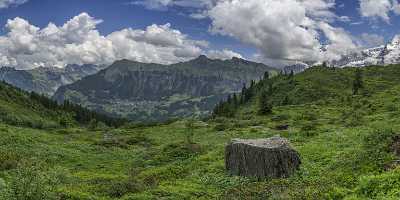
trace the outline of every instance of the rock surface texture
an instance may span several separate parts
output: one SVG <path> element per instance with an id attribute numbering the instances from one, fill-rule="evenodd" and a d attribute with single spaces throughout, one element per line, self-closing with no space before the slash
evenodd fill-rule
<path id="1" fill-rule="evenodd" d="M 276 136 L 268 139 L 258 139 L 250 140 L 234 139 L 226 146 L 225 157 L 226 168 L 232 175 L 236 175 L 250 177 L 255 177 L 260 179 L 269 178 L 286 178 L 292 175 L 300 166 L 301 162 L 299 153 L 292 148 L 291 147 L 289 141 L 280 137 Z"/>

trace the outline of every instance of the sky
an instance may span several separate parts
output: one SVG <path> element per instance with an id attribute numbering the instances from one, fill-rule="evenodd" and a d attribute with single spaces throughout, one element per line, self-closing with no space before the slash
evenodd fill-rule
<path id="1" fill-rule="evenodd" d="M 399 0 L 70 0 L 66 1 L 54 0 L 0 0 L 0 66 L 8 66 L 20 69 L 29 69 L 42 66 L 49 67 L 63 67 L 68 64 L 109 64 L 120 59 L 129 59 L 141 62 L 168 64 L 190 60 L 203 54 L 215 59 L 229 59 L 233 57 L 239 57 L 272 65 L 278 65 L 292 61 L 322 61 L 338 59 L 342 55 L 365 48 L 383 45 L 399 33 L 400 17 L 400 7 Z"/>

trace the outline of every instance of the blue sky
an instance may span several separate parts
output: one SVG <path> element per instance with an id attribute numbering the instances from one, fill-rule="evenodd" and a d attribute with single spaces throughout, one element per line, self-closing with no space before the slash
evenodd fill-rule
<path id="1" fill-rule="evenodd" d="M 26 3 L 18 6 L 0 10 L 0 23 L 3 28 L 8 19 L 19 17 L 26 19 L 32 24 L 41 27 L 45 27 L 49 22 L 53 22 L 58 25 L 61 25 L 71 18 L 83 12 L 86 12 L 95 18 L 104 20 L 104 22 L 98 25 L 98 30 L 103 34 L 108 34 L 114 31 L 130 27 L 137 29 L 143 29 L 152 24 L 162 24 L 171 23 L 172 27 L 181 31 L 194 39 L 201 39 L 209 41 L 214 47 L 219 48 L 229 47 L 242 49 L 243 52 L 249 47 L 245 47 L 233 39 L 228 37 L 223 37 L 211 34 L 207 31 L 211 22 L 207 19 L 201 20 L 194 19 L 183 14 L 187 8 L 172 8 L 167 11 L 151 10 L 146 9 L 142 6 L 138 5 L 128 5 L 132 0 L 70 0 L 66 1 L 62 0 L 31 0 Z M 7 30 L 1 29 L 3 35 Z"/>
<path id="2" fill-rule="evenodd" d="M 10 30 L 6 28 L 7 20 L 18 17 L 41 29 L 46 28 L 50 21 L 60 27 L 75 16 L 85 13 L 94 18 L 104 20 L 94 28 L 102 35 L 106 36 L 113 32 L 129 28 L 136 30 L 144 30 L 152 24 L 163 25 L 169 23 L 170 29 L 177 30 L 187 36 L 187 40 L 208 42 L 208 47 L 201 47 L 201 53 L 206 53 L 210 51 L 217 51 L 228 50 L 239 54 L 248 59 L 258 59 L 263 62 L 270 59 L 301 59 L 305 57 L 315 57 L 315 52 L 301 49 L 305 46 L 316 49 L 320 45 L 331 44 L 337 49 L 343 48 L 345 41 L 352 43 L 349 48 L 361 48 L 370 44 L 379 44 L 391 40 L 395 34 L 399 33 L 400 17 L 400 9 L 396 8 L 398 0 L 315 0 L 321 3 L 317 9 L 310 4 L 298 4 L 306 8 L 306 16 L 312 20 L 315 25 L 311 28 L 307 27 L 306 31 L 312 29 L 318 32 L 318 40 L 312 44 L 308 42 L 303 44 L 289 43 L 287 48 L 277 47 L 281 42 L 286 43 L 287 37 L 279 38 L 279 36 L 265 36 L 272 32 L 269 28 L 257 30 L 253 33 L 245 33 L 241 28 L 250 30 L 257 29 L 257 24 L 251 26 L 246 24 L 246 20 L 257 21 L 252 19 L 233 20 L 229 19 L 237 17 L 219 13 L 232 8 L 231 12 L 246 12 L 246 8 L 240 7 L 240 0 L 230 0 L 239 2 L 217 6 L 222 0 L 164 0 L 72 0 L 65 1 L 57 0 L 0 0 L 0 8 L 2 1 L 6 2 L 6 6 L 0 9 L 0 23 L 2 27 L 0 34 L 6 37 Z M 4 63 L 12 63 L 10 60 L 16 60 L 15 65 L 27 65 L 27 61 L 35 60 L 34 65 L 38 65 L 36 59 L 3 54 L 10 61 Z M 259 4 L 265 6 L 264 10 L 268 13 L 268 5 L 264 3 L 272 0 L 248 0 L 255 5 Z M 263 20 L 269 23 L 277 18 L 270 18 L 266 16 L 258 21 L 260 27 L 264 27 Z M 305 35 L 301 29 L 298 37 L 311 38 L 317 33 L 311 32 Z M 200 19 L 191 16 L 210 10 L 212 14 L 206 15 Z M 302 2 L 305 0 L 284 0 L 283 2 Z M 361 7 L 361 2 L 366 5 L 363 11 Z M 279 17 L 284 19 L 292 13 Z M 283 34 L 291 31 L 282 29 Z M 322 13 L 316 16 L 311 12 Z M 150 58 L 146 60 L 142 55 L 143 60 L 151 62 Z M 342 38 L 342 40 L 335 41 L 335 38 Z M 270 41 L 271 37 L 278 41 Z M 381 7 L 380 3 L 387 3 Z M 278 53 L 272 52 L 276 48 Z M 289 49 L 294 45 L 294 50 Z M 237 23 L 237 27 L 231 24 Z M 18 62 L 23 58 L 24 62 Z M 280 1 L 271 2 L 275 4 Z M 296 8 L 292 8 L 295 13 Z M 253 38 L 248 38 L 250 34 Z M 181 61 L 179 57 L 176 61 Z M 13 1 L 19 2 L 12 4 Z"/>

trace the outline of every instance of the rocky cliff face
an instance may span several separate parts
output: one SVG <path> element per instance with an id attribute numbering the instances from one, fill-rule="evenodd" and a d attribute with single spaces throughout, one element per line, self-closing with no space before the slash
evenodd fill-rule
<path id="1" fill-rule="evenodd" d="M 336 67 L 340 68 L 347 67 L 361 67 L 373 65 L 383 65 L 396 64 L 400 63 L 400 35 L 396 35 L 392 40 L 392 41 L 384 45 L 378 47 L 370 48 L 344 55 L 342 55 L 340 59 L 331 61 L 327 64 L 332 67 Z M 316 65 L 321 63 L 315 64 L 298 64 L 294 65 L 286 66 L 283 71 L 285 72 L 289 72 L 292 70 L 296 73 L 303 71 L 309 67 Z"/>
<path id="2" fill-rule="evenodd" d="M 400 63 L 400 35 L 396 35 L 391 42 L 383 46 L 376 47 L 367 49 L 347 55 L 342 56 L 342 58 L 338 60 L 332 62 L 331 65 L 338 67 L 345 67 L 349 66 L 356 67 L 361 67 L 371 65 L 384 65 L 395 64 Z"/>
<path id="3" fill-rule="evenodd" d="M 63 85 L 70 84 L 86 76 L 94 74 L 99 71 L 101 67 L 94 65 L 67 65 L 64 69 L 56 68 L 38 68 L 30 70 L 17 70 L 13 68 L 8 67 L 4 67 L 0 68 L 0 79 L 10 84 L 27 91 L 32 91 L 50 96 L 52 96 L 59 87 Z"/>
<path id="4" fill-rule="evenodd" d="M 149 64 L 141 63 L 125 60 L 118 61 L 106 69 L 101 71 L 95 75 L 89 76 L 73 84 L 62 87 L 55 93 L 54 98 L 58 101 L 70 100 L 101 112 L 105 112 L 139 121 L 161 121 L 177 117 L 186 117 L 194 115 L 203 116 L 209 114 L 217 102 L 221 100 L 229 94 L 239 91 L 243 85 L 253 79 L 257 79 L 262 76 L 265 71 L 273 71 L 273 69 L 261 64 L 251 62 L 236 58 L 226 61 L 209 59 L 204 56 L 191 61 L 167 66 L 155 64 Z"/>

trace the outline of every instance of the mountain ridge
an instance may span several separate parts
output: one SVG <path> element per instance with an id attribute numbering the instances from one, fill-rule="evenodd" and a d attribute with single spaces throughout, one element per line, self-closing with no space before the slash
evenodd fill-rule
<path id="1" fill-rule="evenodd" d="M 341 58 L 333 61 L 326 62 L 328 66 L 340 68 L 349 67 L 364 67 L 372 65 L 381 65 L 400 64 L 400 35 L 396 35 L 392 40 L 384 45 L 369 48 L 347 54 L 341 56 Z M 296 73 L 303 71 L 308 68 L 312 66 L 318 65 L 321 63 L 313 64 L 308 64 L 300 62 L 293 65 L 289 65 L 284 67 L 283 71 L 286 73 L 293 71 Z"/>
<path id="2" fill-rule="evenodd" d="M 4 81 L 10 84 L 29 92 L 33 91 L 40 94 L 44 94 L 48 96 L 52 96 L 59 87 L 63 85 L 70 84 L 88 75 L 94 74 L 105 66 L 90 65 L 92 64 L 79 65 L 73 64 L 72 65 L 68 65 L 64 68 L 50 67 L 41 67 L 33 69 L 27 70 L 18 70 L 14 68 L 8 67 L 0 67 L 0 80 Z"/>
<path id="3" fill-rule="evenodd" d="M 65 100 L 69 100 L 75 103 L 81 104 L 99 112 L 107 113 L 132 119 L 142 121 L 146 121 L 150 119 L 156 119 L 156 121 L 162 121 L 177 117 L 187 117 L 194 113 L 195 115 L 204 116 L 210 113 L 214 105 L 231 93 L 239 91 L 244 85 L 252 80 L 259 79 L 267 71 L 277 71 L 275 69 L 260 63 L 252 62 L 237 58 L 226 60 L 210 59 L 204 56 L 200 56 L 190 61 L 168 65 L 163 65 L 151 63 L 142 63 L 133 61 L 125 60 L 116 61 L 107 68 L 102 70 L 96 74 L 88 76 L 79 81 L 59 88 L 52 98 L 60 102 Z"/>

